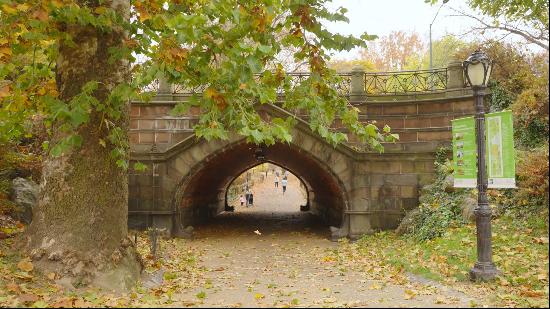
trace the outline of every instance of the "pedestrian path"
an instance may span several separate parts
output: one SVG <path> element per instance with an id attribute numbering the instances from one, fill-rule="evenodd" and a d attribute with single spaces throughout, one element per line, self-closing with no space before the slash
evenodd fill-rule
<path id="1" fill-rule="evenodd" d="M 225 307 L 436 307 L 469 307 L 472 299 L 462 293 L 443 286 L 432 285 L 427 280 L 403 279 L 391 281 L 375 280 L 359 268 L 344 262 L 338 250 L 341 244 L 329 241 L 329 228 L 309 212 L 299 212 L 299 205 L 306 200 L 299 189 L 299 180 L 293 176 L 289 177 L 288 192 L 283 197 L 282 188 L 275 189 L 269 175 L 267 180 L 255 188 L 254 206 L 250 208 L 237 206 L 234 212 L 225 212 L 216 217 L 207 225 L 197 227 L 195 240 L 190 243 L 190 249 L 198 253 L 200 266 L 204 271 L 198 285 L 173 296 L 174 306 Z M 374 260 L 367 261 L 373 269 L 384 269 L 383 262 Z"/>

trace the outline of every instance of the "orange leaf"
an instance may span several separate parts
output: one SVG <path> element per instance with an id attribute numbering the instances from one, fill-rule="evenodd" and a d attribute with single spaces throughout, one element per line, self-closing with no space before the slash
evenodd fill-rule
<path id="1" fill-rule="evenodd" d="M 23 294 L 19 296 L 19 299 L 20 301 L 25 303 L 30 302 L 35 302 L 40 298 L 36 295 L 32 294 Z"/>
<path id="2" fill-rule="evenodd" d="M 10 95 L 10 86 L 8 85 L 4 85 L 6 86 L 0 86 L 0 98 L 6 97 Z"/>
<path id="3" fill-rule="evenodd" d="M 45 10 L 41 9 L 37 9 L 39 10 L 34 11 L 32 15 L 33 15 L 33 17 L 43 22 L 47 20 L 49 16 L 48 17 L 48 13 Z"/>
<path id="4" fill-rule="evenodd" d="M 12 55 L 12 51 L 11 48 L 7 47 L 4 47 L 0 48 L 0 56 L 4 55 L 8 55 L 8 56 Z"/>
<path id="5" fill-rule="evenodd" d="M 13 282 L 6 284 L 6 286 L 7 290 L 12 292 L 15 293 L 20 293 L 21 291 L 18 284 L 17 284 Z"/>
<path id="6" fill-rule="evenodd" d="M 216 97 L 214 99 L 216 103 L 217 106 L 222 110 L 224 110 L 227 106 L 227 102 L 224 96 L 220 95 L 216 95 Z"/>
<path id="7" fill-rule="evenodd" d="M 544 296 L 544 292 L 542 291 L 535 291 L 529 290 L 525 290 L 520 292 L 521 295 L 529 297 L 540 297 Z"/>
<path id="8" fill-rule="evenodd" d="M 34 267 L 33 266 L 32 262 L 27 258 L 22 260 L 17 264 L 17 266 L 20 270 L 28 272 L 32 271 Z"/>

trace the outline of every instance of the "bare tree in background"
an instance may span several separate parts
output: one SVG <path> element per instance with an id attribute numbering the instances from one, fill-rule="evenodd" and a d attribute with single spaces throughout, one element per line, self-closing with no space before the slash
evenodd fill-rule
<path id="1" fill-rule="evenodd" d="M 482 16 L 478 16 L 461 10 L 450 8 L 456 13 L 450 16 L 453 16 L 467 18 L 476 22 L 476 25 L 462 35 L 465 35 L 473 33 L 479 33 L 484 34 L 489 31 L 498 31 L 503 32 L 504 36 L 502 37 L 507 37 L 509 35 L 515 35 L 520 37 L 526 41 L 527 43 L 534 44 L 548 51 L 549 49 L 549 31 L 548 24 L 537 23 L 533 21 L 529 22 L 517 20 L 513 21 L 503 18 L 499 20 L 494 19 L 490 21 L 490 17 Z"/>
<path id="2" fill-rule="evenodd" d="M 410 55 L 416 55 L 420 58 L 425 48 L 420 36 L 416 32 L 394 31 L 385 36 L 383 36 L 378 40 L 367 43 L 368 47 L 360 52 L 362 59 L 370 60 L 376 70 L 385 71 L 393 71 L 404 70 L 412 59 Z"/>

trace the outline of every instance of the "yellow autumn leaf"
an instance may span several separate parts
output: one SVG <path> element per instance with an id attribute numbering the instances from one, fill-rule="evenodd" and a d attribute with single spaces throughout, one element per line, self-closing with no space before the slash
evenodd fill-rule
<path id="1" fill-rule="evenodd" d="M 412 290 L 408 289 L 404 291 L 406 292 L 405 293 L 404 298 L 407 300 L 413 299 L 416 295 L 416 293 Z"/>
<path id="2" fill-rule="evenodd" d="M 3 55 L 12 55 L 12 53 L 11 48 L 5 47 L 1 48 L 0 49 L 0 58 Z"/>
<path id="3" fill-rule="evenodd" d="M 437 297 L 435 303 L 438 304 L 444 304 L 446 303 L 445 298 L 440 296 L 441 297 Z"/>
<path id="4" fill-rule="evenodd" d="M 139 19 L 142 23 L 143 22 L 151 18 L 150 14 L 148 12 L 144 11 L 140 11 L 139 14 Z"/>
<path id="5" fill-rule="evenodd" d="M 322 261 L 325 262 L 333 262 L 337 260 L 334 257 L 330 256 L 326 256 L 324 257 L 323 257 Z"/>
<path id="6" fill-rule="evenodd" d="M 100 6 L 94 9 L 94 11 L 95 13 L 100 15 L 105 13 L 106 12 L 106 8 L 104 6 Z"/>
<path id="7" fill-rule="evenodd" d="M 17 10 L 20 11 L 26 12 L 29 8 L 30 6 L 28 4 L 24 3 L 22 4 L 18 4 L 16 7 Z"/>
<path id="8" fill-rule="evenodd" d="M 255 299 L 261 299 L 265 298 L 265 295 L 264 295 L 260 293 L 256 293 L 255 295 Z"/>
<path id="9" fill-rule="evenodd" d="M 207 88 L 204 92 L 204 96 L 207 98 L 212 98 L 218 94 L 216 90 L 212 88 Z"/>
<path id="10" fill-rule="evenodd" d="M 64 5 L 62 1 L 56 0 L 51 0 L 49 1 L 54 7 L 59 8 L 63 7 L 63 5 Z"/>
<path id="11" fill-rule="evenodd" d="M 28 272 L 32 271 L 34 267 L 33 266 L 32 262 L 28 259 L 22 259 L 17 265 L 18 268 L 23 271 Z"/>
<path id="12" fill-rule="evenodd" d="M 16 9 L 6 4 L 3 4 L 2 6 L 2 10 L 8 14 L 14 14 L 18 11 Z"/>
<path id="13" fill-rule="evenodd" d="M 368 289 L 371 290 L 381 290 L 382 288 L 382 286 L 377 284 L 373 284 L 369 286 Z"/>

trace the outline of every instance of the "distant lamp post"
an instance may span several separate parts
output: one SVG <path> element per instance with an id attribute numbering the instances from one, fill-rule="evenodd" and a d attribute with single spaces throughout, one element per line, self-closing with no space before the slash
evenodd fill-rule
<path id="1" fill-rule="evenodd" d="M 430 55 L 429 64 L 429 69 L 431 70 L 433 69 L 432 54 L 432 26 L 439 13 L 439 12 L 443 6 L 445 4 L 449 2 L 449 0 L 443 0 L 443 1 L 435 15 L 432 21 L 429 26 L 429 57 Z"/>
<path id="2" fill-rule="evenodd" d="M 475 120 L 476 126 L 477 162 L 477 171 L 478 205 L 475 210 L 477 237 L 477 260 L 474 266 L 470 271 L 470 278 L 473 280 L 479 280 L 486 281 L 494 279 L 499 272 L 492 261 L 491 209 L 488 204 L 487 195 L 487 187 L 488 183 L 486 171 L 485 152 L 486 154 L 485 133 L 485 119 L 484 96 L 492 66 L 492 62 L 486 54 L 479 50 L 475 50 L 463 64 L 464 70 L 466 78 L 473 91 L 474 95 L 476 110 Z"/>

